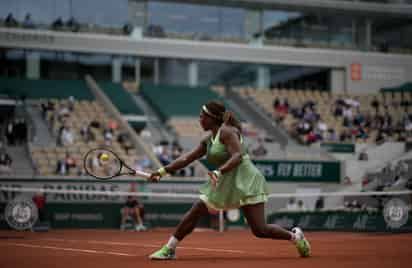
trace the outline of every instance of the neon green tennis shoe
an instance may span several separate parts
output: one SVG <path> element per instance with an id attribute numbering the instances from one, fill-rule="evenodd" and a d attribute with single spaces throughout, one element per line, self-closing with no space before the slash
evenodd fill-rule
<path id="1" fill-rule="evenodd" d="M 154 260 L 172 260 L 176 259 L 175 251 L 164 245 L 162 248 L 153 253 L 149 256 L 149 259 Z"/>
<path id="2" fill-rule="evenodd" d="M 301 257 L 309 257 L 311 254 L 311 248 L 310 244 L 306 238 L 305 237 L 302 230 L 298 227 L 296 227 L 292 229 L 292 231 L 295 235 L 296 236 L 295 245 L 297 249 L 297 250 Z"/>

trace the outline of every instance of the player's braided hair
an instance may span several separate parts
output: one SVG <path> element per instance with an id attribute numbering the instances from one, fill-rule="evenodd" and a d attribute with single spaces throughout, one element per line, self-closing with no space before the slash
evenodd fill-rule
<path id="1" fill-rule="evenodd" d="M 241 124 L 239 120 L 236 118 L 235 114 L 231 111 L 226 110 L 225 106 L 224 105 L 221 101 L 213 100 L 214 101 L 210 101 L 205 105 L 210 116 L 215 119 L 221 124 L 223 123 L 237 128 L 240 132 L 242 129 Z"/>

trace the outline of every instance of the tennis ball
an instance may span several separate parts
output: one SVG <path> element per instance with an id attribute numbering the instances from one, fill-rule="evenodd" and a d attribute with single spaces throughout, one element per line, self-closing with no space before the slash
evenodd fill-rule
<path id="1" fill-rule="evenodd" d="M 104 153 L 102 153 L 100 157 L 101 162 L 102 161 L 106 161 L 110 159 L 109 158 L 108 154 Z"/>

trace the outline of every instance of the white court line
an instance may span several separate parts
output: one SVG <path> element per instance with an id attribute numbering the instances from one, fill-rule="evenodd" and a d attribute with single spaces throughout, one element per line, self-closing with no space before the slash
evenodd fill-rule
<path id="1" fill-rule="evenodd" d="M 93 240 L 75 240 L 69 239 L 49 238 L 45 238 L 43 239 L 38 239 L 41 240 L 56 241 L 63 242 L 67 242 L 76 243 L 80 242 L 83 243 L 85 242 L 91 244 L 112 245 L 128 246 L 156 248 L 160 247 L 161 243 L 156 245 L 152 244 L 142 244 L 123 242 L 112 242 Z M 247 252 L 240 250 L 218 249 L 209 248 L 197 247 L 177 247 L 178 249 L 191 250 L 195 250 L 213 252 L 234 253 L 239 254 L 237 253 L 243 254 Z"/>
<path id="2" fill-rule="evenodd" d="M 138 255 L 136 255 L 130 254 L 117 252 L 107 251 L 92 250 L 80 249 L 65 247 L 45 246 L 41 245 L 37 245 L 21 243 L 15 243 L 8 242 L 4 243 L 0 243 L 0 246 L 5 245 L 17 246 L 31 248 L 49 249 L 56 250 L 68 251 L 84 253 L 99 254 L 106 255 L 110 255 L 123 256 L 134 257 Z"/>

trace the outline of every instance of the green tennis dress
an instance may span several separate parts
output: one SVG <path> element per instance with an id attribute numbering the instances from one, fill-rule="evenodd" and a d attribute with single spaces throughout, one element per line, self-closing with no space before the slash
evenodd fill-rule
<path id="1" fill-rule="evenodd" d="M 251 161 L 245 149 L 242 150 L 244 151 L 241 162 L 238 166 L 229 172 L 221 175 L 216 186 L 212 184 L 210 179 L 205 184 L 200 187 L 200 199 L 205 202 L 208 207 L 215 209 L 227 209 L 238 208 L 247 205 L 255 204 L 267 201 L 268 187 L 264 177 Z M 225 147 L 225 145 L 220 142 L 220 128 L 215 138 L 211 137 L 207 142 L 207 161 L 214 166 L 219 167 L 225 163 L 230 157 L 230 156 Z M 243 148 L 243 140 L 241 136 L 240 140 Z"/>

